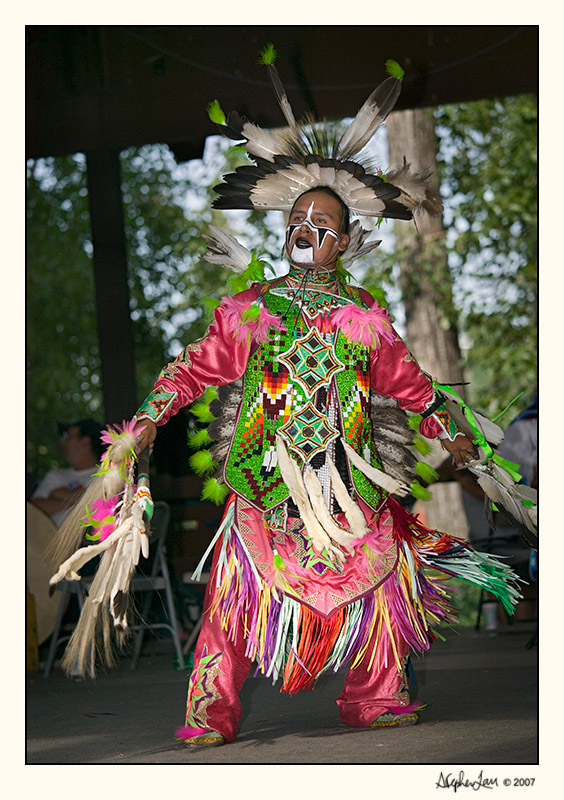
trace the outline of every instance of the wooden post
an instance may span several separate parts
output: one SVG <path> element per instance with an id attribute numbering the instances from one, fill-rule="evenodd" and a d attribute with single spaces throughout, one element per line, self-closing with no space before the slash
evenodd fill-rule
<path id="1" fill-rule="evenodd" d="M 463 382 L 463 376 L 457 328 L 452 318 L 448 319 L 445 306 L 452 302 L 452 280 L 448 264 L 442 216 L 416 215 L 415 224 L 398 221 L 394 224 L 398 261 L 400 266 L 400 283 L 406 314 L 407 344 L 424 371 L 441 382 L 451 384 Z M 401 167 L 404 156 L 414 172 L 430 168 L 436 174 L 436 151 L 437 143 L 432 112 L 426 108 L 392 112 L 387 121 L 390 165 L 392 169 Z M 432 485 L 433 500 L 422 503 L 427 524 L 465 539 L 468 533 L 468 524 L 458 483 L 453 482 Z M 428 461 L 436 467 L 449 456 L 437 442 Z M 458 386 L 457 391 L 464 397 L 464 387 Z"/>
<path id="2" fill-rule="evenodd" d="M 130 418 L 136 412 L 137 400 L 132 324 L 130 315 L 126 249 L 123 214 L 119 152 L 108 147 L 87 152 L 87 172 L 92 238 L 98 332 L 100 352 L 105 418 L 106 424 L 117 423 Z"/>

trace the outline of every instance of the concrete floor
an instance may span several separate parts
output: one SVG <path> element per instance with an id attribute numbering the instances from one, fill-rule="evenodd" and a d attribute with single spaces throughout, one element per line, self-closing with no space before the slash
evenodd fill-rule
<path id="1" fill-rule="evenodd" d="M 467 629 L 448 632 L 448 641 L 435 643 L 424 659 L 414 661 L 419 701 L 428 704 L 416 726 L 390 730 L 356 729 L 341 725 L 334 700 L 342 688 L 343 674 L 323 678 L 314 690 L 290 697 L 281 693 L 263 678 L 249 678 L 242 691 L 243 715 L 237 740 L 228 746 L 191 750 L 173 738 L 174 729 L 183 724 L 188 671 L 174 669 L 172 644 L 169 640 L 147 641 L 137 671 L 131 671 L 129 658 L 122 658 L 114 670 L 102 674 L 94 681 L 71 681 L 56 668 L 47 680 L 38 672 L 27 677 L 27 764 L 394 764 L 537 765 L 537 646 L 526 647 L 535 626 L 521 622 L 501 629 L 494 635 Z"/>

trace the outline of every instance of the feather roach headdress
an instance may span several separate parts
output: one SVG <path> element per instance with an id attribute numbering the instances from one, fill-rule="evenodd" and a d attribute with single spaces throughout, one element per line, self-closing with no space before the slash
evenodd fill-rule
<path id="1" fill-rule="evenodd" d="M 210 104 L 208 112 L 222 134 L 242 144 L 254 164 L 240 167 L 223 178 L 225 182 L 214 187 L 218 195 L 212 206 L 219 209 L 244 209 L 289 211 L 302 193 L 318 186 L 328 186 L 338 195 L 352 212 L 362 216 L 410 220 L 419 209 L 435 215 L 443 210 L 437 190 L 429 183 L 429 171 L 413 173 L 407 163 L 391 172 L 373 174 L 358 154 L 374 135 L 393 108 L 399 96 L 404 72 L 397 62 L 390 60 L 385 63 L 389 77 L 372 92 L 347 128 L 339 130 L 326 122 L 316 123 L 310 115 L 297 123 L 274 63 L 277 54 L 272 45 L 267 45 L 261 53 L 261 61 L 266 67 L 278 101 L 287 124 L 284 128 L 267 131 L 233 112 L 225 116 L 217 100 Z"/>

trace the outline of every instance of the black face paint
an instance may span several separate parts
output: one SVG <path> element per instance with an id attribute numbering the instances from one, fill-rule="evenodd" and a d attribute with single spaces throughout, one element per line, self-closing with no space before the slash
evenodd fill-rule
<path id="1" fill-rule="evenodd" d="M 325 238 L 328 234 L 338 240 L 339 234 L 328 226 L 317 226 L 311 219 L 314 203 L 312 202 L 310 206 L 305 220 L 297 224 L 293 223 L 288 225 L 286 231 L 286 236 L 287 246 L 291 260 L 297 263 L 312 263 L 314 259 L 313 247 L 301 248 L 297 247 L 296 243 L 299 237 L 295 236 L 296 230 L 305 225 L 316 234 L 317 241 L 316 250 L 319 251 Z"/>

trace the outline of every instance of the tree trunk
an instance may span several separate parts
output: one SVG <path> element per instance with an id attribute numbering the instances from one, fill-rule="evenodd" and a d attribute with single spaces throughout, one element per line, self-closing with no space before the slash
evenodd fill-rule
<path id="1" fill-rule="evenodd" d="M 422 213 L 415 216 L 414 224 L 398 220 L 394 226 L 398 260 L 400 267 L 400 285 L 406 313 L 407 344 L 424 371 L 442 383 L 462 383 L 464 379 L 460 364 L 461 358 L 452 299 L 452 281 L 448 265 L 442 217 Z M 392 168 L 400 167 L 405 157 L 414 172 L 430 168 L 436 174 L 436 139 L 432 114 L 427 108 L 393 112 L 387 120 L 390 164 Z M 429 527 L 445 530 L 462 538 L 467 538 L 468 525 L 462 502 L 460 487 L 456 482 L 435 484 L 432 488 L 433 500 L 418 505 L 417 511 L 423 513 Z M 447 455 L 437 441 L 427 461 L 436 467 Z M 463 386 L 458 386 L 459 393 L 463 396 Z"/>

